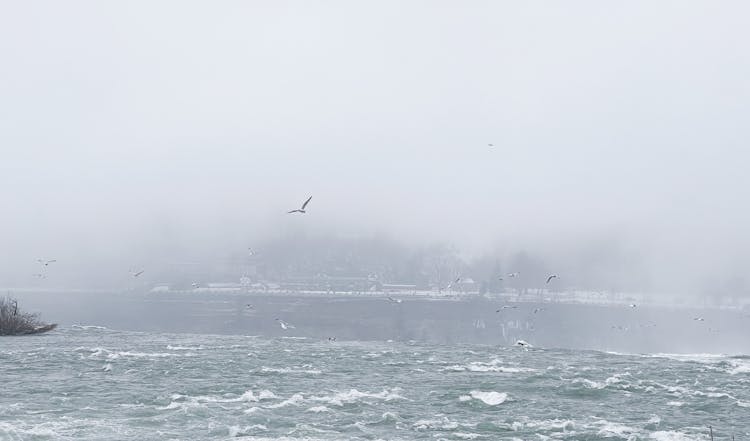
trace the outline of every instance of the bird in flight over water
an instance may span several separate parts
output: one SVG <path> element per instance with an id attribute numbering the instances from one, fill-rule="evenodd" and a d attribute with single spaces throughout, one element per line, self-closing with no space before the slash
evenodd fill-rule
<path id="1" fill-rule="evenodd" d="M 56 259 L 47 260 L 41 259 L 37 259 L 37 261 L 46 267 L 47 266 L 51 263 L 57 262 L 56 261 Z"/>
<path id="2" fill-rule="evenodd" d="M 135 271 L 131 271 L 131 273 L 133 277 L 137 277 L 141 275 L 141 274 L 145 272 L 145 270 L 141 269 L 143 270 Z"/>
<path id="3" fill-rule="evenodd" d="M 276 318 L 276 321 L 278 321 L 280 325 L 283 330 L 291 329 L 295 329 L 295 326 L 282 320 L 278 318 Z"/>
<path id="4" fill-rule="evenodd" d="M 546 284 L 549 284 L 552 279 L 560 277 L 558 275 L 554 274 L 553 274 L 549 276 L 546 281 Z"/>
<path id="5" fill-rule="evenodd" d="M 518 272 L 511 272 L 513 273 L 509 273 L 507 276 L 510 278 L 518 277 L 521 274 Z"/>
<path id="6" fill-rule="evenodd" d="M 292 210 L 287 212 L 290 213 L 297 213 L 295 212 L 304 213 L 302 214 L 306 213 L 306 207 L 312 198 L 312 196 L 310 196 L 302 205 L 300 209 L 298 209 Z"/>

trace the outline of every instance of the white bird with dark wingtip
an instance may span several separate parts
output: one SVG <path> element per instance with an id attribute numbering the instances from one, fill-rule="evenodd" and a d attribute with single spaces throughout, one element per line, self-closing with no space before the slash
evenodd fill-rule
<path id="1" fill-rule="evenodd" d="M 131 271 L 131 275 L 136 278 L 138 277 L 146 271 L 142 269 L 141 270 L 135 271 Z"/>
<path id="2" fill-rule="evenodd" d="M 191 286 L 195 289 L 199 288 L 200 286 L 200 284 L 196 282 L 192 282 L 194 283 L 191 283 Z"/>
<path id="3" fill-rule="evenodd" d="M 294 210 L 288 211 L 288 214 L 293 213 L 302 213 L 302 214 L 306 213 L 306 207 L 312 198 L 312 196 L 310 196 L 302 205 L 300 209 L 296 209 Z"/>
<path id="4" fill-rule="evenodd" d="M 704 321 L 706 320 L 702 317 L 696 317 L 692 319 L 695 321 Z"/>
<path id="5" fill-rule="evenodd" d="M 46 267 L 51 263 L 57 262 L 56 261 L 56 259 L 47 260 L 41 259 L 37 259 L 37 261 Z"/>
<path id="6" fill-rule="evenodd" d="M 295 326 L 282 320 L 278 318 L 274 319 L 277 321 L 283 330 L 294 329 L 295 329 Z"/>
<path id="7" fill-rule="evenodd" d="M 507 275 L 507 277 L 512 278 L 518 277 L 520 274 L 520 272 L 512 272 Z"/>
<path id="8" fill-rule="evenodd" d="M 451 289 L 454 285 L 459 283 L 461 281 L 461 277 L 457 277 L 453 282 L 449 283 L 446 289 Z"/>
<path id="9" fill-rule="evenodd" d="M 389 296 L 389 297 L 386 298 L 392 303 L 400 304 L 404 300 L 400 299 L 394 299 L 394 298 Z"/>
<path id="10" fill-rule="evenodd" d="M 550 274 L 546 280 L 546 284 L 549 284 L 552 279 L 559 278 L 559 276 L 555 274 Z"/>
<path id="11" fill-rule="evenodd" d="M 628 306 L 631 308 L 635 308 L 638 306 L 635 304 L 629 304 Z"/>

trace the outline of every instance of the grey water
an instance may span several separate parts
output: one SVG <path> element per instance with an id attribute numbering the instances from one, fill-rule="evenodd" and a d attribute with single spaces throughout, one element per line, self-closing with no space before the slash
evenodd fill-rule
<path id="1" fill-rule="evenodd" d="M 713 426 L 715 439 L 749 439 L 750 427 L 750 357 L 734 355 L 625 354 L 596 351 L 513 347 L 482 344 L 431 344 L 412 341 L 338 341 L 290 335 L 277 337 L 128 332 L 93 326 L 65 326 L 46 335 L 0 339 L 0 364 L 3 386 L 0 396 L 0 440 L 116 440 L 127 439 L 182 440 L 202 439 L 294 440 L 545 439 L 708 440 L 708 426 Z"/>

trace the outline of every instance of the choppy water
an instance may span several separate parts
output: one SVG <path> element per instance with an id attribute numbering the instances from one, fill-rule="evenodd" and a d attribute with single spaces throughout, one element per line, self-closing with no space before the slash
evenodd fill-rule
<path id="1" fill-rule="evenodd" d="M 546 349 L 503 348 L 488 346 L 437 346 L 398 342 L 332 342 L 307 339 L 136 333 L 93 328 L 64 329 L 42 336 L 0 339 L 0 368 L 3 386 L 0 396 L 0 440 L 234 439 L 432 439 L 637 439 L 678 440 L 707 439 L 707 426 L 714 426 L 716 439 L 750 439 L 750 357 L 709 355 L 668 355 L 646 356 Z"/>

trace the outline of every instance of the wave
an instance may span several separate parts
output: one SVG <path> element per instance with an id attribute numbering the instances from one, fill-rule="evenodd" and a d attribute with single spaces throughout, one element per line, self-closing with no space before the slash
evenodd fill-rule
<path id="1" fill-rule="evenodd" d="M 71 329 L 84 330 L 109 330 L 109 328 L 103 326 L 91 325 L 79 325 L 75 324 L 71 326 Z"/>
<path id="2" fill-rule="evenodd" d="M 386 401 L 386 402 L 394 400 L 403 400 L 407 399 L 397 393 L 401 389 L 396 388 L 391 390 L 385 390 L 379 393 L 375 393 L 361 392 L 356 389 L 351 389 L 347 392 L 339 392 L 329 396 L 315 396 L 311 398 L 311 400 L 326 403 L 337 406 L 342 406 L 345 404 L 349 404 L 366 399 L 373 399 Z"/>
<path id="3" fill-rule="evenodd" d="M 518 367 L 510 367 L 502 365 L 502 360 L 498 359 L 494 359 L 488 363 L 482 362 L 471 362 L 465 365 L 453 365 L 441 369 L 441 371 L 450 372 L 462 372 L 466 371 L 471 372 L 490 372 L 513 373 L 537 372 L 537 370 L 532 368 Z"/>
<path id="4" fill-rule="evenodd" d="M 475 399 L 481 401 L 486 404 L 492 406 L 498 405 L 504 403 L 508 398 L 508 394 L 492 391 L 487 392 L 481 391 L 471 391 L 468 397 L 471 399 Z M 463 396 L 458 398 L 462 401 L 469 401 L 464 398 L 468 396 Z"/>
<path id="5" fill-rule="evenodd" d="M 277 368 L 261 367 L 258 372 L 265 373 L 270 373 L 293 374 L 297 374 L 302 373 L 300 374 L 318 375 L 322 373 L 322 371 L 314 369 L 292 368 Z"/>

